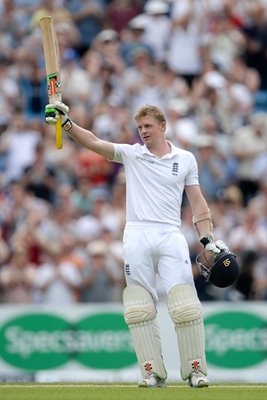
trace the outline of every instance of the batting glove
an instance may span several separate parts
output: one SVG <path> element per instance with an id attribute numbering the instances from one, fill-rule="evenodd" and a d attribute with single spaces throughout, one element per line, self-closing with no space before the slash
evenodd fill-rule
<path id="1" fill-rule="evenodd" d="M 71 129 L 72 125 L 72 122 L 68 115 L 69 109 L 69 107 L 63 103 L 59 101 L 54 102 L 56 103 L 46 105 L 45 110 L 45 122 L 48 124 L 56 124 L 56 123 L 60 115 L 62 119 L 62 123 L 61 125 L 63 129 L 67 131 Z"/>
<path id="2" fill-rule="evenodd" d="M 220 253 L 222 251 L 229 251 L 229 249 L 227 245 L 221 240 L 216 240 L 218 241 L 208 243 L 205 247 L 205 250 L 211 251 L 216 254 Z"/>

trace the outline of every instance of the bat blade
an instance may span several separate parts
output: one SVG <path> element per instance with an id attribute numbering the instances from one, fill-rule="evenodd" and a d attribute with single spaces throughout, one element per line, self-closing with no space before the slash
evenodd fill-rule
<path id="1" fill-rule="evenodd" d="M 45 16 L 40 19 L 39 24 L 41 32 L 45 62 L 48 93 L 49 102 L 53 103 L 58 100 L 58 101 L 62 101 L 61 88 L 60 61 L 58 43 L 53 23 L 53 20 L 51 16 Z M 57 122 L 55 129 L 56 133 L 56 145 L 58 149 L 62 149 L 62 139 L 61 116 Z"/>

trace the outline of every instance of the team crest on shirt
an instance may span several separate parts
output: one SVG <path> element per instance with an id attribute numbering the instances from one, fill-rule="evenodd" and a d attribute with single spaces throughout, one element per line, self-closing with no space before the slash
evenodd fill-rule
<path id="1" fill-rule="evenodd" d="M 130 275 L 129 276 L 131 275 L 130 266 L 129 264 L 125 264 L 124 266 L 126 275 Z"/>
<path id="2" fill-rule="evenodd" d="M 179 170 L 178 162 L 174 162 L 172 165 L 172 175 L 177 176 L 178 174 L 178 168 Z"/>

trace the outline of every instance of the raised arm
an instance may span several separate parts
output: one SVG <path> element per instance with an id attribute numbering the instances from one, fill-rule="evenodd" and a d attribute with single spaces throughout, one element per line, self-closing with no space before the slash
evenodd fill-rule
<path id="1" fill-rule="evenodd" d="M 112 160 L 114 156 L 114 144 L 100 139 L 96 136 L 90 131 L 83 128 L 74 123 L 68 116 L 69 108 L 68 106 L 61 102 L 58 101 L 53 104 L 47 104 L 45 111 L 45 119 L 46 123 L 51 124 L 55 124 L 60 113 L 62 120 L 62 127 L 69 136 L 73 138 L 76 142 L 89 149 L 101 155 L 107 159 Z"/>

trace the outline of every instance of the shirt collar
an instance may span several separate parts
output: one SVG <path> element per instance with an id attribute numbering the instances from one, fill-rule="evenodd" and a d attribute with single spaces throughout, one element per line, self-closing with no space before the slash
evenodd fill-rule
<path id="1" fill-rule="evenodd" d="M 177 155 L 179 151 L 180 150 L 169 141 L 167 142 L 169 143 L 171 148 L 171 152 L 169 153 L 168 153 L 162 157 L 160 159 L 171 158 Z M 159 157 L 152 153 L 145 144 L 142 147 L 142 152 L 143 154 L 147 154 L 153 157 L 159 158 Z"/>

